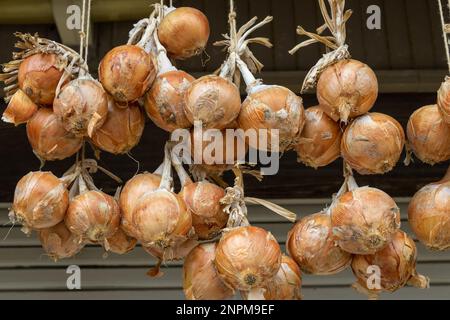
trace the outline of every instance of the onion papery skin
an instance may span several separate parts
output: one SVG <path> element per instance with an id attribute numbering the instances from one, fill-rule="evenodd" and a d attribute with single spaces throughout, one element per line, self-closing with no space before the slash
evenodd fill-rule
<path id="1" fill-rule="evenodd" d="M 373 106 L 378 96 L 378 83 L 376 75 L 370 67 L 360 61 L 350 59 L 346 60 L 342 60 L 326 68 L 320 76 L 317 86 L 317 98 L 321 107 L 332 119 L 336 121 L 340 120 L 346 123 L 349 118 L 353 118 L 367 113 Z"/>
<path id="2" fill-rule="evenodd" d="M 408 209 L 408 219 L 412 230 L 419 240 L 429 248 L 433 250 L 438 250 L 442 251 L 450 248 L 450 177 L 446 178 L 448 179 L 427 185 L 421 189 L 415 194 L 410 203 Z"/>
<path id="3" fill-rule="evenodd" d="M 53 109 L 55 113 L 62 121 L 65 129 L 77 136 L 82 137 L 92 137 L 93 132 L 102 126 L 106 119 L 108 112 L 108 100 L 107 95 L 99 82 L 95 80 L 87 78 L 79 78 L 70 82 L 62 88 L 54 102 Z"/>
<path id="4" fill-rule="evenodd" d="M 193 238 L 181 238 L 174 241 L 171 246 L 162 248 L 158 245 L 142 246 L 147 253 L 156 258 L 160 261 L 165 262 L 184 260 L 189 253 L 198 245 L 198 241 Z"/>
<path id="5" fill-rule="evenodd" d="M 136 232 L 136 238 L 145 246 L 156 246 L 162 249 L 168 248 L 180 239 L 185 239 L 192 228 L 192 218 L 183 201 L 179 196 L 169 191 L 163 189 L 160 189 L 143 194 L 137 201 L 132 214 L 132 227 Z"/>
<path id="6" fill-rule="evenodd" d="M 222 77 L 211 75 L 206 75 L 192 82 L 190 87 L 186 91 L 184 109 L 186 117 L 193 125 L 195 121 L 200 121 L 202 125 L 205 129 L 223 129 L 228 127 L 237 117 L 241 109 L 241 104 L 240 93 L 236 85 Z"/>
<path id="7" fill-rule="evenodd" d="M 118 228 L 116 232 L 110 237 L 107 240 L 109 247 L 109 251 L 113 252 L 114 253 L 122 255 L 127 253 L 131 251 L 136 247 L 137 241 L 136 239 L 127 235 L 122 229 L 123 228 Z"/>
<path id="8" fill-rule="evenodd" d="M 300 141 L 295 147 L 298 157 L 298 161 L 310 167 L 317 168 L 326 166 L 339 158 L 341 151 L 340 145 L 341 145 L 342 132 L 339 124 L 326 115 L 320 107 L 317 106 L 309 108 L 305 111 L 305 124 L 300 136 Z"/>
<path id="9" fill-rule="evenodd" d="M 63 74 L 63 69 L 58 67 L 59 64 L 57 55 L 53 54 L 37 53 L 25 58 L 23 62 L 20 65 L 18 72 L 18 80 L 19 88 L 35 103 L 39 105 L 52 105 L 54 99 L 57 86 Z"/>
<path id="10" fill-rule="evenodd" d="M 16 126 L 26 122 L 31 119 L 38 109 L 38 106 L 19 88 L 14 94 L 9 102 L 7 107 L 3 114 L 2 119 L 5 122 L 14 124 Z"/>
<path id="11" fill-rule="evenodd" d="M 437 104 L 440 112 L 445 122 L 449 125 L 450 125 L 450 77 L 447 77 L 445 81 L 441 85 L 440 89 L 438 91 Z"/>
<path id="12" fill-rule="evenodd" d="M 145 124 L 145 116 L 137 103 L 130 103 L 127 108 L 119 108 L 112 98 L 108 98 L 108 114 L 105 123 L 93 133 L 92 138 L 93 144 L 102 150 L 116 155 L 127 153 L 138 144 L 143 132 Z"/>
<path id="13" fill-rule="evenodd" d="M 68 258 L 75 256 L 84 246 L 84 244 L 81 237 L 75 235 L 68 230 L 64 222 L 61 222 L 55 226 L 38 231 L 39 238 L 42 246 L 47 255 L 56 262 L 61 259 Z"/>
<path id="14" fill-rule="evenodd" d="M 100 63 L 99 68 L 99 80 L 107 92 L 118 102 L 122 104 L 134 101 L 143 96 L 155 80 L 157 73 L 157 65 L 155 57 L 152 53 L 148 53 L 140 47 L 133 45 L 123 45 L 114 48 L 107 53 Z"/>
<path id="15" fill-rule="evenodd" d="M 417 158 L 418 158 L 423 162 L 432 165 L 449 160 L 450 158 L 450 126 L 445 123 L 436 105 L 429 105 L 416 110 L 411 116 L 408 122 L 407 129 L 407 134 L 409 146 Z"/>
<path id="16" fill-rule="evenodd" d="M 288 253 L 305 273 L 317 275 L 329 275 L 338 273 L 344 270 L 350 265 L 352 257 L 350 253 L 343 251 L 336 243 L 332 231 L 331 219 L 329 215 L 325 213 L 318 213 L 301 218 L 288 233 L 288 239 L 286 245 Z"/>
<path id="17" fill-rule="evenodd" d="M 13 203 L 10 214 L 16 220 L 23 225 L 23 232 L 30 233 L 31 229 L 41 229 L 53 227 L 63 220 L 69 204 L 69 198 L 68 191 L 63 183 L 55 176 L 50 172 L 44 172 L 38 171 L 29 173 L 20 179 L 16 186 Z"/>
<path id="18" fill-rule="evenodd" d="M 417 250 L 414 241 L 405 233 L 399 230 L 394 235 L 391 242 L 383 249 L 372 255 L 355 255 L 352 262 L 352 270 L 357 279 L 357 283 L 354 286 L 357 290 L 367 294 L 371 298 L 376 298 L 380 291 L 393 292 L 408 284 L 421 288 L 428 288 L 428 280 L 425 276 L 418 275 L 415 269 L 417 256 Z M 376 266 L 380 268 L 380 289 L 369 289 L 367 284 L 371 282 L 370 277 L 374 274 L 370 272 L 369 266 Z"/>
<path id="19" fill-rule="evenodd" d="M 258 139 L 258 143 L 256 146 L 253 140 L 249 140 L 249 145 L 255 149 L 264 150 L 269 150 L 282 152 L 291 146 L 302 130 L 305 122 L 305 117 L 302 99 L 286 88 L 279 86 L 268 86 L 249 95 L 242 104 L 242 109 L 238 119 L 238 126 L 245 131 L 251 129 L 251 130 L 268 129 L 267 145 Z M 280 150 L 272 150 L 271 144 L 272 138 L 272 134 L 276 134 L 270 130 L 273 129 L 278 130 L 278 135 L 279 145 L 275 146 Z"/>
<path id="20" fill-rule="evenodd" d="M 128 181 L 124 186 L 121 192 L 119 199 L 119 204 L 122 214 L 121 226 L 125 233 L 132 237 L 136 237 L 136 233 L 134 230 L 132 222 L 134 209 L 137 203 L 138 199 L 143 195 L 148 192 L 153 191 L 158 189 L 161 182 L 161 176 L 157 174 L 147 173 L 143 173 L 136 175 Z"/>
<path id="21" fill-rule="evenodd" d="M 230 287 L 236 290 L 248 291 L 262 286 L 276 275 L 281 265 L 281 251 L 279 245 L 271 233 L 261 228 L 250 226 L 233 228 L 224 234 L 220 240 L 216 250 L 215 266 L 222 280 Z"/>
<path id="22" fill-rule="evenodd" d="M 65 219 L 65 223 L 69 230 L 73 233 L 80 236 L 85 240 L 90 242 L 104 244 L 106 239 L 114 235 L 117 231 L 120 225 L 120 209 L 116 200 L 112 197 L 100 191 L 91 190 L 83 193 L 72 199 L 69 205 Z"/>
<path id="23" fill-rule="evenodd" d="M 341 196 L 335 204 L 331 206 L 331 211 L 332 229 L 338 244 L 344 250 L 353 254 L 372 254 L 380 250 L 390 242 L 393 236 L 400 226 L 400 211 L 394 200 L 384 192 L 378 189 L 369 187 L 360 187 Z"/>
<path id="24" fill-rule="evenodd" d="M 149 118 L 160 128 L 166 131 L 171 132 L 180 128 L 190 128 L 192 124 L 187 118 L 184 112 L 185 106 L 184 96 L 191 83 L 196 79 L 184 71 L 176 70 L 163 73 L 157 77 L 152 87 L 145 96 L 145 109 Z"/>
<path id="25" fill-rule="evenodd" d="M 187 300 L 224 300 L 233 297 L 234 292 L 223 283 L 216 270 L 214 262 L 217 243 L 206 243 L 197 246 L 192 250 L 186 258 L 183 267 L 183 290 Z"/>
<path id="26" fill-rule="evenodd" d="M 209 22 L 206 16 L 200 11 L 194 8 L 188 7 L 179 7 L 165 16 L 158 27 L 158 36 L 161 43 L 166 49 L 168 53 L 172 58 L 179 59 L 186 59 L 202 52 L 206 46 L 209 38 L 210 32 Z"/>
<path id="27" fill-rule="evenodd" d="M 75 154 L 82 147 L 82 138 L 77 137 L 65 130 L 62 121 L 48 108 L 40 108 L 28 122 L 26 128 L 29 142 L 34 152 L 40 159 L 49 161 L 65 159 Z"/>
<path id="28" fill-rule="evenodd" d="M 201 182 L 191 183 L 184 186 L 180 194 L 192 216 L 192 225 L 198 238 L 202 240 L 207 240 L 216 237 L 226 225 L 229 217 L 223 210 L 224 206 L 220 204 L 220 200 L 225 196 L 225 190 L 222 188 L 212 183 L 205 181 L 199 181 Z"/>
<path id="29" fill-rule="evenodd" d="M 341 145 L 342 156 L 347 163 L 355 170 L 362 175 L 383 174 L 392 170 L 398 162 L 405 144 L 405 135 L 402 126 L 393 118 L 387 115 L 379 113 L 368 113 L 354 120 L 346 129 L 343 135 Z"/>

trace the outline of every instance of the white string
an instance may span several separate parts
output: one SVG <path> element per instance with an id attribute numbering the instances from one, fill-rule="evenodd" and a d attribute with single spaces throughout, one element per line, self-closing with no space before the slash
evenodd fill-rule
<path id="1" fill-rule="evenodd" d="M 81 31 L 79 32 L 80 38 L 80 44 L 79 53 L 82 58 L 83 58 L 84 49 L 85 23 L 86 5 L 86 0 L 83 0 L 82 7 L 82 12 Z"/>
<path id="2" fill-rule="evenodd" d="M 85 55 L 84 59 L 87 64 L 88 55 L 89 43 L 90 24 L 91 6 L 91 0 L 88 0 L 87 11 L 86 19 L 87 19 L 86 33 L 85 42 Z"/>
<path id="3" fill-rule="evenodd" d="M 450 53 L 448 39 L 448 35 L 446 29 L 446 25 L 444 17 L 444 12 L 441 0 L 438 0 L 439 7 L 441 20 L 443 36 L 444 40 L 444 44 L 446 53 L 447 62 L 449 71 L 450 71 Z M 450 9 L 450 0 L 447 1 L 449 7 Z"/>

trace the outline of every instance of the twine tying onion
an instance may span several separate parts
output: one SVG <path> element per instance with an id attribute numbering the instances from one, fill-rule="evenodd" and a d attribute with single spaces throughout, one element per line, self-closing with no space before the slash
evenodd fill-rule
<path id="1" fill-rule="evenodd" d="M 61 259 L 70 258 L 77 254 L 84 246 L 84 244 L 82 240 L 79 236 L 75 235 L 68 230 L 64 222 L 60 222 L 60 223 L 52 227 L 44 229 L 38 231 L 39 238 L 42 246 L 44 250 L 49 257 L 56 262 Z"/>
<path id="2" fill-rule="evenodd" d="M 8 104 L 6 109 L 3 114 L 2 119 L 5 122 L 14 124 L 16 126 L 20 124 L 25 123 L 32 118 L 37 111 L 39 107 L 19 88 L 13 95 L 10 100 Z"/>

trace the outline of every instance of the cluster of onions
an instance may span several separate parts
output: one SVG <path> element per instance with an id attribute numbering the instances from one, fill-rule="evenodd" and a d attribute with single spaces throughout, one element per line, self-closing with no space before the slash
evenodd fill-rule
<path id="1" fill-rule="evenodd" d="M 419 240 L 429 248 L 433 250 L 445 250 L 450 248 L 450 167 L 444 178 L 438 182 L 432 183 L 422 188 L 415 194 L 410 203 L 408 209 L 408 219 L 412 230 Z"/>
<path id="2" fill-rule="evenodd" d="M 403 287 L 407 284 L 419 288 L 429 288 L 429 279 L 424 276 L 417 273 L 415 268 L 417 255 L 417 250 L 414 242 L 407 234 L 399 230 L 392 236 L 392 241 L 381 250 L 373 254 L 367 255 L 355 255 L 352 261 L 352 270 L 358 281 L 352 286 L 357 290 L 368 295 L 372 299 L 376 298 L 382 291 L 393 292 Z M 371 283 L 371 278 L 370 266 L 378 266 L 380 273 L 379 283 Z"/>

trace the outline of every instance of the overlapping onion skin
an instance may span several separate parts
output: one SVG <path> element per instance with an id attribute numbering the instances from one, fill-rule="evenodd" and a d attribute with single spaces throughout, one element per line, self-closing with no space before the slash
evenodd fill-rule
<path id="1" fill-rule="evenodd" d="M 304 272 L 317 275 L 326 275 L 339 273 L 350 265 L 352 257 L 350 253 L 344 251 L 336 244 L 332 231 L 331 219 L 329 215 L 325 213 L 317 213 L 305 217 L 295 224 L 288 234 L 288 239 L 286 245 L 288 253 L 291 256 Z"/>
<path id="2" fill-rule="evenodd" d="M 433 165 L 450 159 L 450 126 L 445 123 L 436 105 L 429 105 L 420 108 L 413 113 L 408 121 L 407 130 L 408 143 L 415 156 L 425 163 Z"/>
<path id="3" fill-rule="evenodd" d="M 230 287 L 236 290 L 241 290 L 248 291 L 254 288 L 260 287 L 269 280 L 275 276 L 279 269 L 281 264 L 281 251 L 277 242 L 270 232 L 260 228 L 252 226 L 245 226 L 232 229 L 224 234 L 220 240 L 216 250 L 215 266 L 222 280 Z"/>
<path id="4" fill-rule="evenodd" d="M 450 248 L 450 168 L 446 176 L 440 181 L 433 183 L 427 185 L 418 191 L 411 200 L 408 209 L 408 219 L 412 230 L 419 240 L 429 248 L 433 250 L 445 250 Z"/>
<path id="5" fill-rule="evenodd" d="M 340 156 L 341 150 L 341 145 L 342 131 L 338 123 L 333 120 L 323 112 L 323 110 L 319 106 L 308 108 L 305 112 L 305 124 L 300 136 L 300 141 L 295 147 L 299 161 L 310 167 L 317 168 L 326 166 L 334 161 Z"/>
<path id="6" fill-rule="evenodd" d="M 58 67 L 58 58 L 56 54 L 37 53 L 25 58 L 23 62 L 20 65 L 18 72 L 18 80 L 19 88 L 35 103 L 39 105 L 52 105 L 54 99 L 57 86 L 63 74 L 63 69 Z"/>
<path id="7" fill-rule="evenodd" d="M 22 224 L 24 233 L 29 233 L 33 229 L 41 229 L 53 227 L 64 219 L 69 203 L 69 197 L 68 192 L 63 182 L 50 172 L 44 172 L 38 171 L 29 173 L 20 179 L 16 186 L 13 203 L 10 214 L 10 218 Z"/>
<path id="8" fill-rule="evenodd" d="M 34 152 L 40 159 L 52 161 L 65 159 L 75 154 L 82 147 L 82 139 L 66 131 L 59 117 L 54 114 L 50 108 L 40 108 L 28 122 L 26 127 L 28 140 Z"/>
<path id="9" fill-rule="evenodd" d="M 274 146 L 276 151 L 283 152 L 294 143 L 295 138 L 299 135 L 303 128 L 305 121 L 305 117 L 302 99 L 286 88 L 279 86 L 268 86 L 248 95 L 242 105 L 242 109 L 238 118 L 238 126 L 245 131 L 248 130 L 254 130 L 267 129 L 267 144 L 259 140 L 259 134 L 257 145 L 253 140 L 249 140 L 249 145 L 255 149 L 266 150 L 271 150 Z M 273 142 L 273 138 L 278 139 Z M 272 131 L 273 128 L 278 131 Z"/>
<path id="10" fill-rule="evenodd" d="M 162 262 L 177 261 L 185 259 L 186 257 L 199 243 L 196 239 L 192 238 L 181 237 L 178 239 L 174 238 L 171 245 L 167 247 L 161 247 L 160 245 L 156 244 L 144 246 L 143 247 L 146 252 L 157 259 Z M 160 272 L 155 272 L 149 276 L 156 276 Z"/>
<path id="11" fill-rule="evenodd" d="M 54 113 L 61 119 L 65 130 L 79 137 L 91 137 L 95 130 L 101 127 L 105 121 L 108 113 L 108 101 L 106 93 L 99 82 L 93 79 L 85 78 L 79 78 L 70 82 L 62 88 L 60 92 L 54 101 L 53 108 Z"/>
<path id="12" fill-rule="evenodd" d="M 143 96 L 152 84 L 157 74 L 157 66 L 155 57 L 140 47 L 135 45 L 123 45 L 114 48 L 107 53 L 101 61 L 99 67 L 99 80 L 105 89 L 116 101 L 126 105 L 126 103 L 134 101 Z"/>
<path id="13" fill-rule="evenodd" d="M 164 73 L 158 76 L 150 90 L 149 90 L 145 96 L 145 109 L 149 117 L 157 126 L 166 131 L 171 132 L 180 128 L 188 128 L 192 125 L 184 113 L 185 105 L 184 95 L 190 85 L 195 79 L 184 71 L 176 70 Z"/>
<path id="14" fill-rule="evenodd" d="M 370 67 L 360 61 L 350 59 L 346 60 L 342 60 L 326 68 L 321 74 L 317 84 L 317 98 L 322 109 L 335 121 L 339 120 L 346 122 L 350 119 L 366 113 L 373 107 L 378 95 L 378 83 L 376 75 Z"/>
<path id="15" fill-rule="evenodd" d="M 119 227 L 117 230 L 111 237 L 107 238 L 107 240 L 109 247 L 109 251 L 113 252 L 114 253 L 122 255 L 127 253 L 131 251 L 136 247 L 137 241 L 135 238 L 131 237 L 124 232 L 122 228 Z"/>
<path id="16" fill-rule="evenodd" d="M 128 152 L 138 144 L 143 132 L 145 124 L 145 116 L 137 103 L 129 103 L 128 108 L 121 108 L 116 104 L 112 98 L 108 98 L 108 114 L 104 124 L 94 132 L 91 139 L 94 145 L 107 152 L 114 154 L 123 154 Z"/>
<path id="17" fill-rule="evenodd" d="M 192 82 L 185 94 L 185 114 L 187 118 L 193 125 L 195 121 L 200 121 L 202 126 L 206 129 L 223 129 L 228 127 L 237 117 L 241 109 L 241 104 L 240 93 L 235 84 L 221 77 L 213 75 L 206 75 Z"/>
<path id="18" fill-rule="evenodd" d="M 442 83 L 440 89 L 438 90 L 437 97 L 437 105 L 442 116 L 444 121 L 449 125 L 450 125 L 450 77 L 446 77 L 445 82 Z"/>
<path id="19" fill-rule="evenodd" d="M 368 113 L 354 120 L 345 131 L 342 138 L 341 147 L 342 156 L 347 163 L 360 174 L 383 174 L 392 170 L 397 163 L 401 155 L 405 142 L 405 135 L 402 126 L 393 118 L 387 115 L 379 113 Z"/>
<path id="20" fill-rule="evenodd" d="M 233 290 L 226 286 L 217 273 L 214 262 L 217 243 L 205 243 L 194 248 L 185 259 L 183 267 L 183 288 L 186 299 L 191 300 L 224 300 L 232 297 L 234 293 Z"/>
<path id="21" fill-rule="evenodd" d="M 32 118 L 37 111 L 39 107 L 20 89 L 18 89 L 11 98 L 6 109 L 3 114 L 2 119 L 5 122 L 14 124 L 16 126 L 20 124 L 25 123 Z"/>
<path id="22" fill-rule="evenodd" d="M 391 242 L 381 250 L 371 255 L 355 255 L 352 261 L 352 270 L 358 281 L 353 285 L 357 290 L 370 296 L 368 297 L 375 298 L 382 291 L 393 292 L 401 288 L 407 284 L 420 288 L 427 288 L 429 280 L 425 277 L 417 273 L 415 268 L 417 256 L 417 250 L 414 241 L 403 231 L 399 230 L 394 235 Z M 373 267 L 379 268 L 380 274 L 379 288 L 376 287 L 377 283 L 373 281 L 374 270 Z"/>
<path id="23" fill-rule="evenodd" d="M 47 255 L 56 262 L 58 260 L 72 257 L 78 253 L 84 246 L 84 242 L 82 241 L 81 237 L 74 234 L 69 231 L 66 226 L 64 222 L 60 222 L 60 223 L 52 227 L 44 229 L 38 231 L 39 238 L 42 246 Z"/>
<path id="24" fill-rule="evenodd" d="M 338 244 L 344 250 L 353 254 L 372 254 L 380 250 L 384 247 L 391 241 L 393 236 L 400 226 L 400 211 L 394 200 L 384 192 L 378 189 L 369 187 L 361 187 L 346 193 L 341 196 L 331 207 L 331 213 L 332 229 Z"/>
<path id="25" fill-rule="evenodd" d="M 201 53 L 205 48 L 209 38 L 210 32 L 209 22 L 206 16 L 200 11 L 191 7 L 179 7 L 172 11 L 163 18 L 158 28 L 158 36 L 161 43 L 167 50 L 168 54 L 173 58 L 178 59 L 185 59 Z"/>

